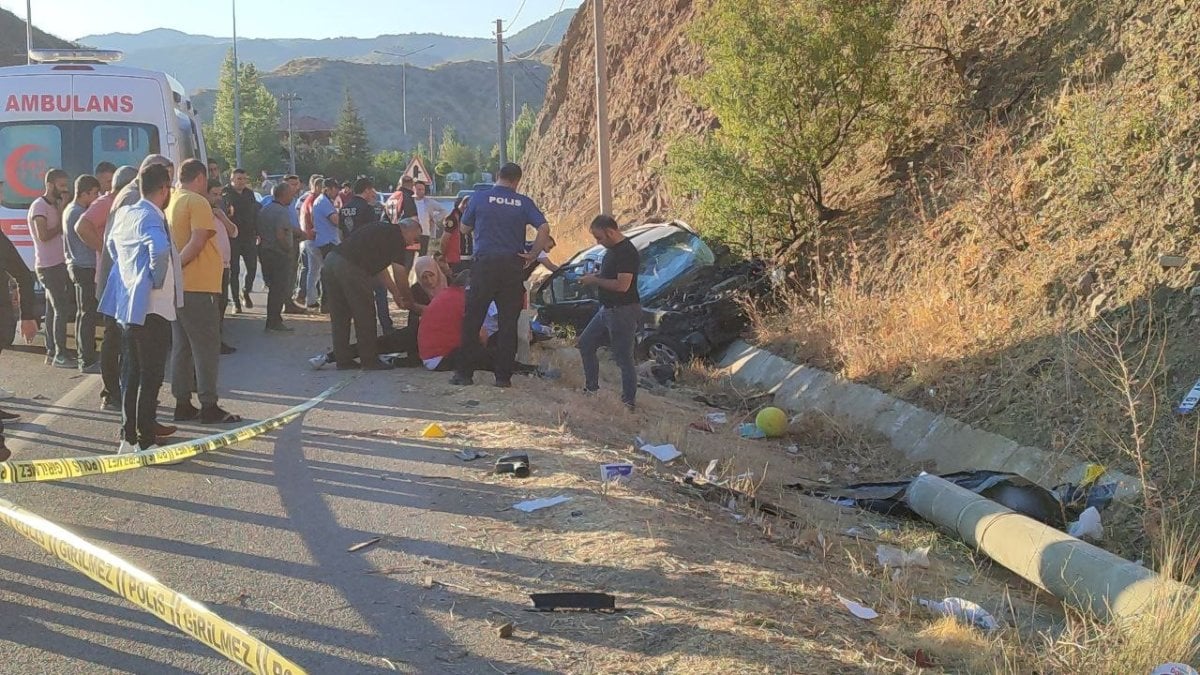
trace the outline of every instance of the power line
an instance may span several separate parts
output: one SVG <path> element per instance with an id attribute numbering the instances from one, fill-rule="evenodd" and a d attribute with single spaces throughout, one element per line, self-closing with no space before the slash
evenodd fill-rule
<path id="1" fill-rule="evenodd" d="M 546 43 L 551 33 L 556 27 L 560 16 L 565 5 L 566 0 L 561 0 L 558 9 L 546 31 L 538 45 L 528 52 L 530 54 L 536 54 Z M 534 60 L 528 57 L 522 58 L 513 57 L 515 61 Z"/>
<path id="2" fill-rule="evenodd" d="M 529 70 L 529 68 L 525 63 L 525 59 L 518 59 L 505 42 L 505 50 L 513 57 L 510 62 L 516 62 L 521 69 L 523 73 L 536 85 L 544 89 L 547 85 L 547 82 L 543 80 L 535 74 Z"/>
<path id="3" fill-rule="evenodd" d="M 522 12 L 525 7 L 527 0 L 522 0 L 519 6 L 515 15 L 506 23 L 510 26 L 515 23 L 520 16 Z"/>

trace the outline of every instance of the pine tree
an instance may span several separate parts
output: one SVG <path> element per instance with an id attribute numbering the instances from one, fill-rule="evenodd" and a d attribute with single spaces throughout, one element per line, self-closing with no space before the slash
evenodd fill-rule
<path id="1" fill-rule="evenodd" d="M 507 144 L 507 152 L 509 161 L 519 163 L 523 157 L 527 143 L 531 136 L 536 122 L 536 115 L 529 105 L 525 103 L 515 124 L 510 132 Z"/>
<path id="2" fill-rule="evenodd" d="M 238 66 L 241 113 L 240 120 L 242 135 L 242 166 L 253 175 L 264 169 L 272 171 L 279 167 L 284 150 L 279 134 L 279 113 L 277 101 L 261 81 L 256 67 L 251 63 L 242 62 Z M 206 138 L 214 154 L 235 161 L 236 153 L 234 127 L 233 55 L 231 50 L 222 65 L 213 115 L 213 122 L 205 128 Z"/>
<path id="3" fill-rule="evenodd" d="M 349 180 L 361 175 L 366 175 L 370 170 L 372 160 L 366 128 L 347 88 L 344 103 L 331 138 L 338 152 L 338 170 Z"/>

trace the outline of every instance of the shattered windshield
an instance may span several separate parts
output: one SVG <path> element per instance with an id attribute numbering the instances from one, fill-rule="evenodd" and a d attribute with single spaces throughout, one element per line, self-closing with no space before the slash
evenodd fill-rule
<path id="1" fill-rule="evenodd" d="M 633 238 L 641 253 L 641 265 L 638 282 L 639 295 L 644 299 L 654 297 L 680 277 L 695 268 L 712 265 L 715 259 L 714 255 L 707 245 L 696 235 L 687 230 L 671 229 L 656 229 Z"/>

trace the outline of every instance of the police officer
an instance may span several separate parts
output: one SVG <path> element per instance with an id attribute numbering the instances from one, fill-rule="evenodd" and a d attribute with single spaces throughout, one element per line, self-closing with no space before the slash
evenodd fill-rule
<path id="1" fill-rule="evenodd" d="M 477 350 L 482 350 L 478 336 L 490 304 L 495 301 L 498 312 L 497 350 L 495 360 L 495 386 L 505 388 L 510 387 L 517 349 L 517 323 L 525 297 L 524 269 L 548 247 L 550 230 L 547 220 L 531 198 L 517 191 L 522 178 L 522 169 L 517 164 L 509 163 L 500 168 L 497 184 L 492 189 L 474 193 L 462 218 L 462 226 L 474 234 L 475 255 L 465 317 L 462 328 L 462 349 L 468 351 L 451 381 L 455 385 L 473 385 L 472 364 L 478 362 Z M 526 252 L 525 239 L 527 227 L 534 227 L 537 232 L 532 248 Z"/>

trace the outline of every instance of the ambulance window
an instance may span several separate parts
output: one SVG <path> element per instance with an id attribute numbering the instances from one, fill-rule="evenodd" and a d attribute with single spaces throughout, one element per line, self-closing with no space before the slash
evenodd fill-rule
<path id="1" fill-rule="evenodd" d="M 44 177 L 49 168 L 62 168 L 62 130 L 55 124 L 16 123 L 0 125 L 0 159 L 3 163 L 3 190 L 0 201 L 6 208 L 27 208 L 44 190 Z"/>
<path id="2" fill-rule="evenodd" d="M 145 125 L 99 124 L 92 128 L 92 159 L 88 166 L 94 166 L 102 161 L 107 161 L 119 166 L 125 165 L 138 166 L 147 155 L 157 152 L 157 135 L 152 127 Z"/>

